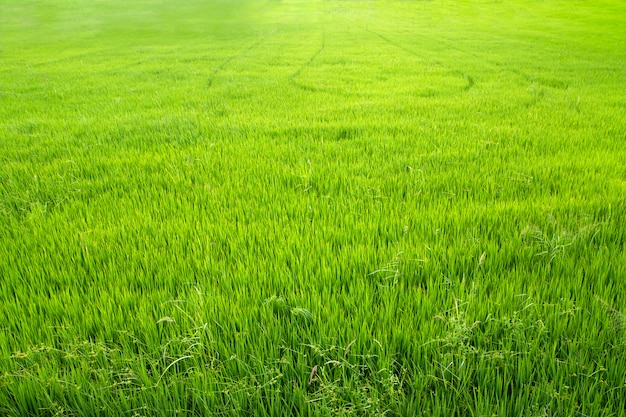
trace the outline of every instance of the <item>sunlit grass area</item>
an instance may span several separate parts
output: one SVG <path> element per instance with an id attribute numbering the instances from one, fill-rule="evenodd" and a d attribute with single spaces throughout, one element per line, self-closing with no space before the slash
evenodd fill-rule
<path id="1" fill-rule="evenodd" d="M 0 8 L 0 415 L 310 415 L 471 416 L 626 415 L 626 250 L 626 4 L 614 0 L 586 2 L 541 1 L 192 1 L 6 1 Z"/>

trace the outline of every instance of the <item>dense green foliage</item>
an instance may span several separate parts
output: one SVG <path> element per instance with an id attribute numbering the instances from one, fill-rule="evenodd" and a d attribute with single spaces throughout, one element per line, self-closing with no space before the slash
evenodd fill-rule
<path id="1" fill-rule="evenodd" d="M 386 415 L 471 416 L 626 415 L 626 249 L 626 3 L 620 0 L 588 1 L 271 1 L 267 2 L 4 0 L 0 5 L 0 415 Z"/>

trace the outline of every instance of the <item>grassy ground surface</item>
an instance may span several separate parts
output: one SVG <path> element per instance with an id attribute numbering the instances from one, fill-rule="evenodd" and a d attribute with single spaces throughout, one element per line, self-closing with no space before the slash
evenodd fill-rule
<path id="1" fill-rule="evenodd" d="M 626 415 L 626 69 L 626 4 L 622 1 L 275 1 L 265 2 L 4 0 L 0 6 L 0 415 L 384 415 L 473 416 Z"/>

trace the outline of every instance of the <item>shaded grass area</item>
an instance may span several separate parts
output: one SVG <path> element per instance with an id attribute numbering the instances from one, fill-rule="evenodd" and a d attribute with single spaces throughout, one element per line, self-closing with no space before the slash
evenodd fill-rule
<path id="1" fill-rule="evenodd" d="M 0 74 L 0 303 L 0 412 L 11 415 L 438 415 L 624 415 L 625 359 L 624 319 L 626 140 L 623 6 L 616 2 L 571 5 L 563 2 L 350 2 L 186 3 L 176 8 L 156 2 L 79 4 L 69 1 L 46 7 L 35 3 L 5 3 L 0 8 L 2 32 Z"/>

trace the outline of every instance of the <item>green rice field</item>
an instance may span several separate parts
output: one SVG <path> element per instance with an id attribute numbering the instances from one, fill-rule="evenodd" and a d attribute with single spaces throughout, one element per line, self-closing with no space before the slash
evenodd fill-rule
<path id="1" fill-rule="evenodd" d="M 0 416 L 626 416 L 626 3 L 621 0 L 241 0 L 0 0 Z"/>

